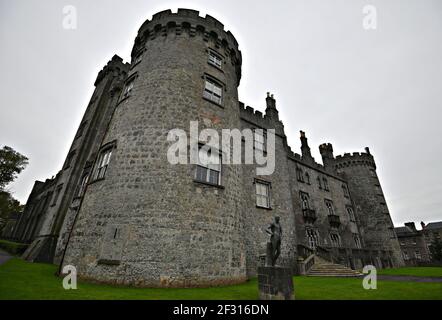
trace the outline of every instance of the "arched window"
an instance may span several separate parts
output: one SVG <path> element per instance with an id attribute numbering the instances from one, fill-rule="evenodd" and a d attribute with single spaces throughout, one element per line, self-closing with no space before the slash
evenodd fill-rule
<path id="1" fill-rule="evenodd" d="M 324 177 L 323 178 L 323 182 L 324 190 L 329 191 L 329 188 L 327 179 Z"/>
<path id="2" fill-rule="evenodd" d="M 322 189 L 322 186 L 320 177 L 318 175 L 317 179 L 318 187 L 320 189 Z"/>
<path id="3" fill-rule="evenodd" d="M 307 171 L 305 174 L 305 180 L 307 184 L 310 184 L 310 177 Z"/>

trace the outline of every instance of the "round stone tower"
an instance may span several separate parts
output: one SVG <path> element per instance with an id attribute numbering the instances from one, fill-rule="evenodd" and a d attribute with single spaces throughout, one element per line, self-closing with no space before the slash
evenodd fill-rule
<path id="1" fill-rule="evenodd" d="M 65 253 L 63 264 L 76 266 L 79 277 L 104 282 L 145 286 L 188 287 L 238 283 L 246 280 L 245 258 L 241 212 L 243 198 L 241 166 L 228 166 L 223 164 L 211 171 L 192 164 L 170 164 L 166 155 L 172 143 L 166 138 L 172 129 L 183 129 L 189 138 L 191 121 L 198 121 L 199 129 L 213 128 L 219 131 L 223 128 L 240 128 L 237 88 L 241 78 L 241 53 L 232 34 L 224 30 L 223 24 L 210 16 L 200 17 L 198 11 L 180 9 L 175 14 L 169 10 L 157 13 L 139 29 L 132 52 L 131 67 L 122 94 L 95 162 L 93 172 L 86 189 Z"/>
<path id="2" fill-rule="evenodd" d="M 390 257 L 394 266 L 400 266 L 404 265 L 401 253 L 399 243 L 394 231 L 394 227 L 376 171 L 376 166 L 375 161 L 368 148 L 366 148 L 366 153 L 360 153 L 356 152 L 352 154 L 347 153 L 342 156 L 337 156 L 333 163 L 337 171 L 345 176 L 348 182 L 349 190 L 351 197 L 355 204 L 356 214 L 360 222 L 360 229 L 366 246 L 373 250 L 386 250 L 392 253 Z"/>

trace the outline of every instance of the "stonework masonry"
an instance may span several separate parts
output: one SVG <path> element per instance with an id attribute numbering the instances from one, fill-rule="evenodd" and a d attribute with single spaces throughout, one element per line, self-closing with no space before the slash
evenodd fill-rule
<path id="1" fill-rule="evenodd" d="M 334 157 L 331 144 L 320 145 L 323 166 L 311 156 L 305 133 L 301 132 L 301 155 L 294 153 L 288 145 L 283 124 L 279 118 L 274 97 L 267 95 L 265 115 L 243 104 L 238 98 L 242 58 L 237 42 L 231 33 L 225 30 L 222 23 L 210 16 L 200 17 L 197 11 L 180 8 L 176 14 L 166 10 L 156 14 L 142 25 L 135 40 L 130 65 L 115 55 L 98 75 L 95 90 L 72 145 L 63 168 L 53 179 L 36 183 L 14 234 L 15 239 L 32 243 L 24 256 L 29 260 L 75 265 L 81 278 L 102 282 L 146 286 L 186 287 L 219 285 L 243 282 L 256 274 L 257 267 L 261 264 L 268 238 L 264 230 L 275 215 L 280 216 L 283 233 L 280 263 L 297 273 L 297 260 L 304 258 L 310 250 L 323 252 L 330 259 L 358 269 L 365 264 L 374 264 L 379 267 L 399 266 L 403 264 L 397 239 L 377 175 L 374 159 L 369 151 Z M 276 129 L 275 172 L 268 176 L 256 176 L 255 165 L 221 165 L 218 182 L 197 180 L 197 165 L 172 165 L 167 160 L 168 132 L 176 127 L 189 133 L 189 121 L 198 121 L 200 129 Z M 257 206 L 257 184 L 268 185 L 268 206 Z M 212 94 L 207 95 L 207 83 L 215 85 Z"/>

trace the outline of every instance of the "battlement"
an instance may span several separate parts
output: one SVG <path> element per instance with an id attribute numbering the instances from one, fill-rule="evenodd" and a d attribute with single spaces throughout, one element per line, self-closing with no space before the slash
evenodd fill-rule
<path id="1" fill-rule="evenodd" d="M 271 119 L 265 114 L 264 114 L 260 111 L 253 108 L 249 106 L 245 106 L 244 102 L 239 102 L 240 116 L 242 119 L 253 124 L 254 124 L 259 127 L 271 129 L 276 129 L 275 126 L 275 121 Z"/>
<path id="2" fill-rule="evenodd" d="M 231 58 L 233 64 L 237 66 L 238 84 L 241 77 L 241 69 L 242 59 L 241 52 L 238 47 L 238 42 L 230 31 L 226 31 L 222 23 L 210 15 L 203 17 L 199 15 L 199 11 L 188 9 L 179 9 L 175 14 L 169 9 L 157 13 L 153 15 L 151 20 L 146 20 L 139 29 L 132 51 L 133 58 L 144 46 L 147 41 L 152 40 L 159 36 L 167 36 L 167 34 L 174 31 L 177 36 L 181 35 L 184 31 L 191 37 L 198 35 L 202 36 L 205 41 L 211 40 L 215 43 L 217 47 L 224 48 L 227 56 Z"/>
<path id="3" fill-rule="evenodd" d="M 340 168 L 352 166 L 369 166 L 375 168 L 376 168 L 375 162 L 373 156 L 368 152 L 355 152 L 351 153 L 344 153 L 344 155 L 340 155 L 336 156 L 334 163 L 335 163 L 336 168 Z"/>
<path id="4" fill-rule="evenodd" d="M 129 69 L 130 65 L 129 63 L 124 63 L 122 58 L 117 55 L 114 55 L 110 61 L 108 61 L 108 62 L 98 74 L 95 82 L 94 84 L 96 87 L 99 83 L 106 75 L 115 71 L 120 72 L 126 73 Z"/>

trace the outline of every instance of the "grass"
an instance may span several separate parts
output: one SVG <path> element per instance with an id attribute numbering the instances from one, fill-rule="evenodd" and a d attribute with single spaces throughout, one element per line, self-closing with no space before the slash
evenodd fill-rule
<path id="1" fill-rule="evenodd" d="M 386 269 L 380 270 L 379 269 L 378 274 L 383 275 L 405 275 L 423 277 L 442 277 L 442 267 L 401 267 L 403 268 Z"/>
<path id="2" fill-rule="evenodd" d="M 257 280 L 253 279 L 243 284 L 231 286 L 208 288 L 186 289 L 158 288 L 142 288 L 122 287 L 79 282 L 77 290 L 63 290 L 62 285 L 62 279 L 55 276 L 56 266 L 49 264 L 31 263 L 15 258 L 0 266 L 0 299 L 147 299 L 166 299 L 175 300 L 198 299 L 217 299 L 221 300 L 238 299 L 258 299 Z M 378 281 L 378 290 L 363 290 L 361 279 L 349 278 L 300 277 L 294 277 L 296 299 L 302 300 L 315 299 L 442 299 L 442 283 L 429 283 Z"/>
<path id="3" fill-rule="evenodd" d="M 25 251 L 28 246 L 28 244 L 17 243 L 15 242 L 4 240 L 0 240 L 0 248 L 13 255 L 20 255 Z"/>

